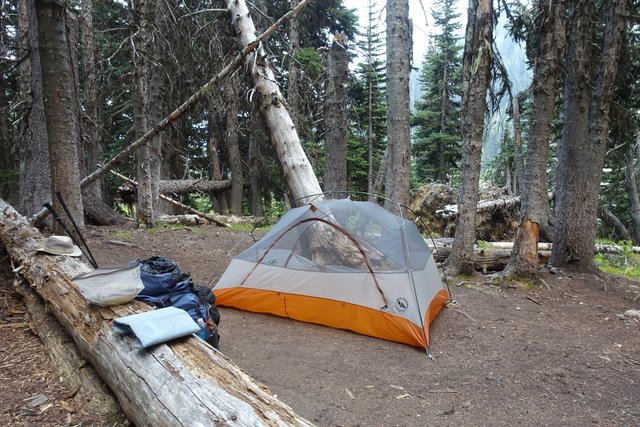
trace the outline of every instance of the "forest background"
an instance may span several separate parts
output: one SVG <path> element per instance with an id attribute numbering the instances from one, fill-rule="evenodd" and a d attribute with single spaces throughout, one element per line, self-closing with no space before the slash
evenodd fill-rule
<path id="1" fill-rule="evenodd" d="M 408 1 L 367 2 L 365 18 L 357 26 L 355 13 L 339 0 L 321 0 L 310 3 L 262 44 L 258 55 L 246 57 L 266 63 L 281 91 L 271 91 L 272 104 L 286 108 L 307 161 L 323 191 L 383 194 L 406 206 L 417 188 L 437 182 L 458 188 L 459 205 L 454 247 L 449 265 L 454 273 L 472 272 L 471 252 L 475 237 L 478 185 L 505 187 L 506 195 L 522 197 L 522 219 L 511 270 L 535 274 L 538 262 L 530 247 L 540 239 L 554 241 L 554 266 L 592 269 L 595 235 L 640 243 L 640 201 L 637 190 L 638 126 L 638 29 L 635 3 L 627 0 L 549 2 L 541 0 L 529 4 L 470 0 L 465 31 L 456 1 L 436 0 L 431 8 L 409 13 Z M 106 221 L 103 207 L 133 214 L 116 191 L 122 181 L 107 174 L 80 189 L 80 179 L 145 135 L 242 52 L 243 42 L 224 2 L 93 1 L 3 1 L 0 34 L 2 40 L 0 146 L 0 195 L 27 216 L 38 215 L 44 201 L 56 202 L 53 193 L 63 191 L 75 216 L 97 222 Z M 190 109 L 131 154 L 118 161 L 118 171 L 139 181 L 135 218 L 141 226 L 154 226 L 160 213 L 174 210 L 159 203 L 159 193 L 170 193 L 200 210 L 261 217 L 280 213 L 302 195 L 286 166 L 288 153 L 279 153 L 273 127 L 265 116 L 265 97 L 248 60 L 245 66 L 206 89 Z M 299 1 L 256 2 L 249 4 L 250 17 L 259 34 Z M 412 64 L 411 18 L 416 12 L 431 19 L 426 52 L 420 64 Z M 504 65 L 518 57 L 495 46 L 507 36 L 524 47 L 532 80 L 526 90 L 515 84 L 527 72 Z M 500 153 L 479 174 L 482 143 L 499 128 Z M 410 112 L 408 94 L 412 66 L 418 69 L 421 94 Z M 495 120 L 501 105 L 510 122 Z"/>

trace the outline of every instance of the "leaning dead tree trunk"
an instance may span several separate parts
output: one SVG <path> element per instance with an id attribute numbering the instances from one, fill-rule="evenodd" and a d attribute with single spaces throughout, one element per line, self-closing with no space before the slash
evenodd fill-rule
<path id="1" fill-rule="evenodd" d="M 111 326 L 112 319 L 150 309 L 140 302 L 106 308 L 89 306 L 70 278 L 90 268 L 76 259 L 34 254 L 34 250 L 44 243 L 44 237 L 7 203 L 0 199 L 0 242 L 6 249 L 15 265 L 21 266 L 21 274 L 45 301 L 49 309 L 73 339 L 81 354 L 90 363 L 116 396 L 127 416 L 137 426 L 215 425 L 260 426 L 292 425 L 307 426 L 311 424 L 298 416 L 287 406 L 274 397 L 265 387 L 257 383 L 225 357 L 198 338 L 192 337 L 142 350 L 136 348 L 133 338 L 116 334 Z"/>
<path id="2" fill-rule="evenodd" d="M 253 39 L 251 43 L 246 44 L 242 51 L 236 55 L 232 61 L 226 66 L 215 76 L 168 116 L 151 128 L 142 136 L 127 146 L 120 152 L 92 173 L 84 178 L 81 182 L 81 188 L 85 188 L 103 176 L 126 159 L 136 150 L 144 144 L 146 144 L 168 126 L 180 118 L 189 109 L 195 104 L 202 99 L 222 81 L 238 69 L 244 62 L 245 57 L 252 52 L 277 29 L 302 10 L 311 0 L 303 0 L 299 4 L 284 15 L 261 34 Z M 37 223 L 43 219 L 48 215 L 48 210 L 43 209 L 30 219 L 33 224 Z"/>
<path id="3" fill-rule="evenodd" d="M 294 199 L 306 203 L 311 195 L 321 194 L 322 190 L 310 163 L 303 149 L 294 125 L 285 105 L 285 100 L 280 90 L 265 51 L 260 47 L 246 56 L 246 65 L 250 72 L 255 91 L 258 96 L 259 109 L 269 129 L 271 136 L 271 140 L 275 148 L 284 172 L 286 181 L 293 194 Z M 239 37 L 242 46 L 249 46 L 260 41 L 255 34 L 256 30 L 244 0 L 227 0 L 227 7 L 231 13 L 232 23 Z M 305 6 L 310 0 L 303 0 L 292 10 L 298 10 Z"/>

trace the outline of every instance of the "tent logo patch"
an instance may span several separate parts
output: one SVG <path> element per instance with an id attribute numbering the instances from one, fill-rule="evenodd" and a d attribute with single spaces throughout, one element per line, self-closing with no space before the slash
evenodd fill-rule
<path id="1" fill-rule="evenodd" d="M 402 312 L 406 311 L 408 307 L 408 303 L 406 299 L 404 298 L 398 298 L 395 303 L 396 307 L 398 311 Z"/>

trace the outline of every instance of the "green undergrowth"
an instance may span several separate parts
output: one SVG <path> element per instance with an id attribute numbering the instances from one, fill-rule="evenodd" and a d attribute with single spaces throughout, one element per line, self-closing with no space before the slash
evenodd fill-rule
<path id="1" fill-rule="evenodd" d="M 114 233 L 114 237 L 116 238 L 123 239 L 130 238 L 133 236 L 133 232 L 129 230 L 119 230 Z"/>
<path id="2" fill-rule="evenodd" d="M 597 241 L 601 244 L 621 246 L 621 251 L 614 253 L 597 253 L 594 258 L 597 267 L 605 273 L 617 275 L 636 280 L 640 280 L 640 254 L 634 253 L 631 241 L 614 242 L 608 241 Z"/>

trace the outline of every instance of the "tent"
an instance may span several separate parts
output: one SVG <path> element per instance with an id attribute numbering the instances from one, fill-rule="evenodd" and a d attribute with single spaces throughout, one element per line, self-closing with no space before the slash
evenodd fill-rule
<path id="1" fill-rule="evenodd" d="M 391 213 L 376 203 L 338 199 L 314 203 L 288 211 L 263 238 L 233 259 L 214 289 L 217 304 L 255 312 L 269 313 L 290 318 L 329 326 L 419 347 L 427 347 L 429 343 L 429 326 L 449 298 L 438 271 L 432 254 L 414 223 Z"/>

